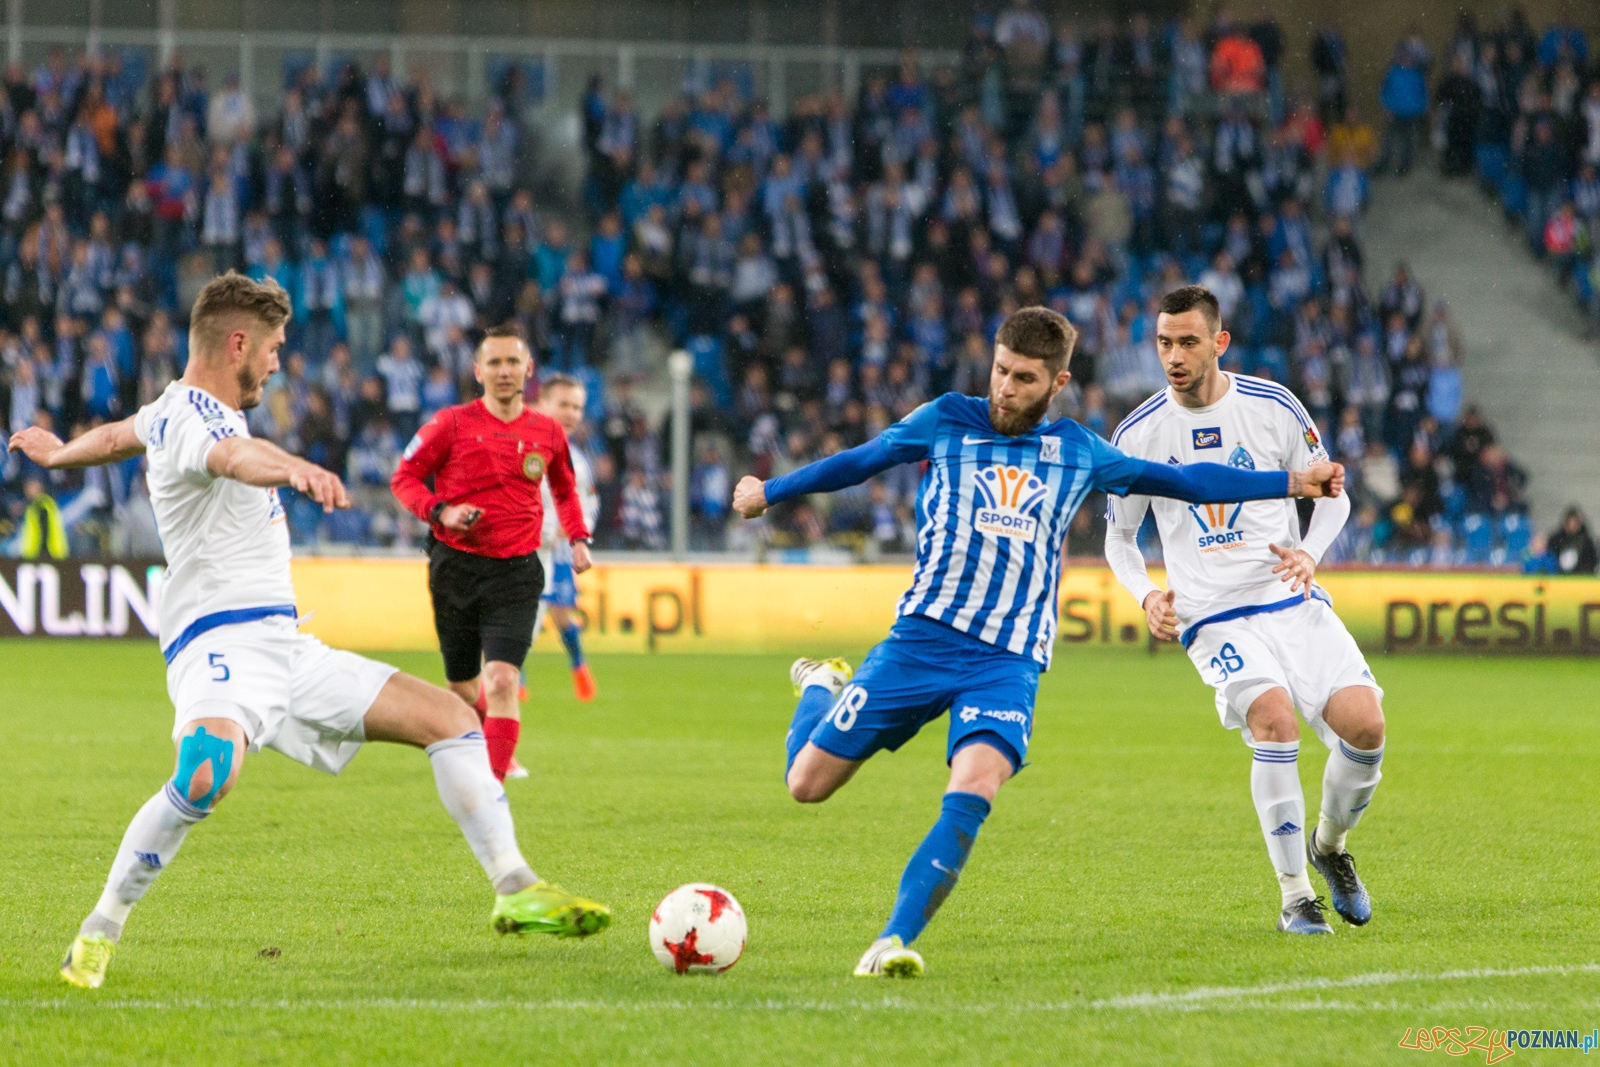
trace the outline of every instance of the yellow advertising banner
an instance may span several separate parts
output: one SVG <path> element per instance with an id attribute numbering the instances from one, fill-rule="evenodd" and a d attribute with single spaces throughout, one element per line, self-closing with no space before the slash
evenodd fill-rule
<path id="1" fill-rule="evenodd" d="M 810 566 L 735 564 L 607 563 L 579 577 L 578 616 L 584 628 L 586 649 L 603 652 L 782 652 L 866 646 L 882 638 L 892 624 L 897 601 L 909 582 L 910 568 L 900 566 Z M 1600 654 L 1600 579 L 1538 577 L 1490 573 L 1330 571 L 1318 577 L 1353 636 L 1369 651 L 1424 652 Z M 301 614 L 316 612 L 304 627 L 334 646 L 370 650 L 436 650 L 424 560 L 302 558 L 293 563 Z M 1105 567 L 1069 567 L 1060 586 L 1060 643 L 1095 643 L 1142 649 L 1149 643 L 1142 610 Z M 556 639 L 546 632 L 538 647 L 555 649 Z"/>

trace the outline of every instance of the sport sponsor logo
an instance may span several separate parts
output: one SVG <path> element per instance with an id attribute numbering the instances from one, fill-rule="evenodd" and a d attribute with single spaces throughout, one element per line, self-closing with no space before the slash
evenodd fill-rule
<path id="1" fill-rule="evenodd" d="M 981 717 L 1003 722 L 1012 723 L 1026 727 L 1028 723 L 1028 717 L 1025 712 L 1013 709 L 980 709 L 976 706 L 968 705 L 961 708 L 959 717 L 963 723 L 971 724 Z"/>
<path id="2" fill-rule="evenodd" d="M 1247 542 L 1244 532 L 1232 528 L 1242 510 L 1242 503 L 1229 504 L 1212 504 L 1190 505 L 1189 509 L 1195 518 L 1201 531 L 1197 537 L 1197 545 L 1202 553 L 1230 550 L 1245 546 Z"/>
<path id="3" fill-rule="evenodd" d="M 1192 433 L 1192 447 L 1197 450 L 1212 449 L 1220 449 L 1222 445 L 1222 436 L 1220 427 L 1211 427 L 1207 428 L 1193 428 Z"/>
<path id="4" fill-rule="evenodd" d="M 978 506 L 974 520 L 974 527 L 982 533 L 1025 541 L 1034 541 L 1039 525 L 1036 513 L 1049 493 L 1048 485 L 1032 474 L 1015 466 L 992 466 L 978 469 L 974 475 Z"/>

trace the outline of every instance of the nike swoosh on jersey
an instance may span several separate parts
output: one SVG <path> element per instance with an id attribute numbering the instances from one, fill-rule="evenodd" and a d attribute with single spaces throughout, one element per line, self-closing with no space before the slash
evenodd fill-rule
<path id="1" fill-rule="evenodd" d="M 963 445 L 990 444 L 998 443 L 992 439 L 982 438 L 975 438 L 968 435 L 963 435 Z"/>

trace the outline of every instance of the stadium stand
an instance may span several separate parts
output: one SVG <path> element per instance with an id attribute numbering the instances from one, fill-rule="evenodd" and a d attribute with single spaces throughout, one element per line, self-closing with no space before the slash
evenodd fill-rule
<path id="1" fill-rule="evenodd" d="M 1358 509 L 1333 558 L 1410 564 L 1517 563 L 1530 554 L 1523 475 L 1461 393 L 1460 339 L 1447 308 L 1404 271 L 1375 278 L 1360 237 L 1377 137 L 1346 102 L 1344 42 L 1327 26 L 1303 41 L 1320 75 L 1315 101 L 1286 97 L 1279 68 L 1287 41 L 1277 23 L 1105 22 L 1084 33 L 1021 4 L 976 20 L 959 62 L 929 70 L 908 50 L 895 73 L 867 72 L 858 95 L 800 96 L 779 116 L 728 77 L 697 86 L 649 117 L 596 77 L 581 102 L 582 189 L 571 205 L 539 201 L 520 179 L 529 139 L 499 94 L 480 115 L 380 66 L 297 70 L 274 117 L 260 116 L 233 78 L 210 90 L 203 71 L 179 64 L 142 79 L 115 57 L 55 54 L 35 71 L 9 70 L 0 115 L 3 154 L 4 406 L 13 429 L 36 421 L 72 432 L 133 410 L 182 371 L 182 309 L 207 275 L 230 266 L 279 280 L 297 309 L 282 372 L 251 419 L 254 431 L 347 476 L 358 507 L 332 518 L 288 494 L 289 523 L 302 546 L 416 544 L 423 532 L 389 497 L 387 483 L 409 434 L 435 410 L 471 393 L 470 357 L 476 332 L 506 318 L 520 321 L 543 366 L 587 380 L 591 417 L 576 436 L 597 470 L 602 548 L 664 549 L 670 482 L 657 394 L 665 351 L 681 347 L 694 357 L 691 500 L 695 549 L 743 548 L 750 528 L 728 523 L 728 491 L 739 473 L 775 474 L 860 442 L 945 388 L 984 394 L 994 325 L 1014 307 L 1041 302 L 1065 312 L 1082 331 L 1072 384 L 1059 408 L 1107 436 L 1123 413 L 1165 383 L 1149 340 L 1160 295 L 1194 279 L 1218 292 L 1234 341 L 1226 366 L 1294 387 L 1351 473 Z M 11 456 L 2 488 L 8 550 L 49 550 L 34 528 L 61 525 L 77 553 L 149 551 L 153 535 L 136 460 L 113 472 L 47 473 Z M 777 509 L 757 535 L 775 547 L 831 544 L 870 554 L 907 549 L 916 472 L 900 469 L 852 492 Z M 1071 534 L 1074 553 L 1098 554 L 1101 509 L 1086 506 Z M 1401 168 L 1413 129 L 1391 122 L 1383 150 Z"/>
<path id="2" fill-rule="evenodd" d="M 1480 28 L 1472 14 L 1462 11 L 1449 49 L 1448 69 L 1434 89 L 1446 174 L 1475 172 L 1484 190 L 1502 203 L 1508 219 L 1523 224 L 1530 254 L 1548 262 L 1558 285 L 1569 290 L 1588 313 L 1590 337 L 1600 331 L 1600 132 L 1600 70 L 1584 29 L 1563 17 L 1537 32 L 1517 8 L 1506 9 L 1492 27 Z"/>

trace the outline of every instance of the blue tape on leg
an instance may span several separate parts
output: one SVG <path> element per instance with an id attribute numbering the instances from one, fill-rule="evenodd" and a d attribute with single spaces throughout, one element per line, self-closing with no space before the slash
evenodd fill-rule
<path id="1" fill-rule="evenodd" d="M 178 765 L 173 781 L 176 792 L 194 807 L 202 811 L 209 810 L 229 777 L 234 756 L 234 746 L 231 741 L 209 734 L 203 725 L 180 742 Z M 189 800 L 190 785 L 199 768 L 206 763 L 211 764 L 212 778 L 210 790 L 198 799 Z"/>

